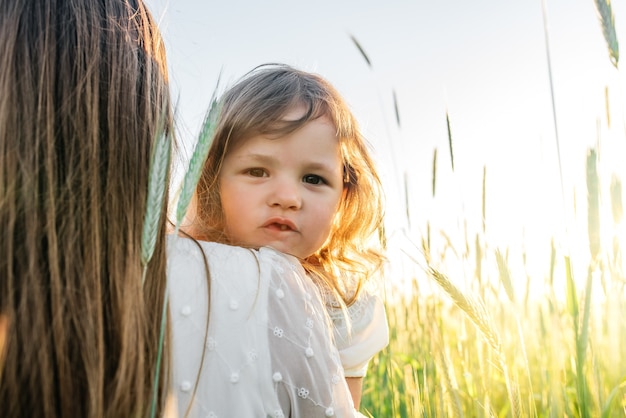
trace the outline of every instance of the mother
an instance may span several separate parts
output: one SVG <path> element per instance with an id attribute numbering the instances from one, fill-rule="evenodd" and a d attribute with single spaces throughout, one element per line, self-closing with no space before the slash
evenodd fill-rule
<path id="1" fill-rule="evenodd" d="M 1 0 L 0 5 L 0 410 L 5 417 L 142 417 L 150 414 L 158 353 L 160 314 L 165 298 L 165 209 L 162 205 L 155 252 L 142 285 L 141 238 L 146 209 L 150 155 L 158 132 L 172 133 L 172 116 L 163 43 L 158 30 L 141 0 Z M 174 373 L 184 413 L 199 376 L 198 398 L 208 403 L 191 405 L 194 416 L 222 410 L 226 416 L 301 416 L 307 412 L 275 389 L 278 382 L 298 378 L 303 407 L 320 409 L 324 414 L 354 413 L 323 316 L 310 327 L 308 320 L 322 309 L 318 296 L 303 287 L 304 275 L 297 262 L 270 250 L 252 251 L 211 244 L 196 245 L 182 239 L 172 241 L 171 273 L 174 335 Z M 259 373 L 230 372 L 228 385 L 209 396 L 203 390 L 211 385 L 221 357 L 203 356 L 212 346 L 204 331 L 210 305 L 212 325 L 228 324 L 215 334 L 223 342 L 221 331 L 237 330 L 229 335 L 227 354 L 250 362 L 269 357 L 271 362 L 259 362 Z M 308 350 L 293 363 L 288 339 L 268 341 L 268 323 L 287 323 L 297 318 L 318 351 L 311 357 Z M 162 415 L 169 386 L 169 343 L 166 344 L 157 392 L 157 415 Z M 219 297 L 230 289 L 217 284 L 207 290 L 205 260 L 211 275 L 225 285 L 238 283 L 252 291 L 235 301 Z M 282 294 L 297 311 L 273 309 L 271 318 L 265 315 L 267 304 Z M 179 317 L 193 318 L 194 306 L 201 321 L 197 333 L 187 334 L 187 325 L 178 322 Z M 334 368 L 339 376 L 330 383 L 316 378 Z M 329 395 L 321 406 L 310 403 L 312 393 Z M 237 387 L 247 387 L 248 399 L 235 396 Z M 191 306 L 187 298 L 197 296 L 200 303 Z M 261 312 L 251 324 L 249 313 Z M 248 348 L 251 337 L 257 350 Z M 242 378 L 249 384 L 236 386 Z M 278 338 L 280 326 L 272 331 Z"/>

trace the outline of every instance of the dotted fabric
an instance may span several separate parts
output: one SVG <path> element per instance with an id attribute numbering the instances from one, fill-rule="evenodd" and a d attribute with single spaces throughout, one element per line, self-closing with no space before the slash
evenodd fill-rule
<path id="1" fill-rule="evenodd" d="M 173 382 L 178 402 L 179 417 L 183 417 L 190 406 L 189 417 L 345 417 L 362 416 L 354 410 L 337 349 L 332 341 L 330 320 L 317 287 L 307 278 L 298 260 L 268 248 L 253 250 L 213 243 L 200 242 L 201 250 L 193 240 L 170 237 L 168 243 L 168 279 L 172 325 Z M 209 295 L 203 253 L 209 265 L 211 311 L 207 312 Z M 207 316 L 210 320 L 207 334 Z"/>

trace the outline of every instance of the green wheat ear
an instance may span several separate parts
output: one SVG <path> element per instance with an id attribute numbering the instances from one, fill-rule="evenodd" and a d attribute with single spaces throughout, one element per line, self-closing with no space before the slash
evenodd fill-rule
<path id="1" fill-rule="evenodd" d="M 217 86 L 211 99 L 211 105 L 204 120 L 203 125 L 188 168 L 185 175 L 182 188 L 177 205 L 176 216 L 176 230 L 174 237 L 178 235 L 178 229 L 193 195 L 197 184 L 212 141 L 216 122 L 221 106 L 216 98 L 217 90 Z M 156 414 L 158 396 L 160 371 L 162 362 L 162 355 L 165 331 L 167 320 L 168 294 L 168 286 L 166 286 L 161 320 L 156 367 L 153 382 L 153 395 L 152 399 L 150 417 L 154 418 Z"/>
<path id="2" fill-rule="evenodd" d="M 149 172 L 148 191 L 146 205 L 146 211 L 143 225 L 141 251 L 141 261 L 143 269 L 142 285 L 145 280 L 147 266 L 153 255 L 159 230 L 159 227 L 165 201 L 165 194 L 171 154 L 171 145 L 169 135 L 165 134 L 161 125 L 158 131 L 157 138 L 152 149 Z"/>
<path id="3" fill-rule="evenodd" d="M 600 230 L 599 187 L 599 176 L 597 166 L 597 153 L 595 149 L 589 149 L 587 153 L 586 162 L 586 179 L 587 189 L 588 211 L 588 235 L 590 254 L 594 263 L 599 260 L 601 248 Z"/>
<path id="4" fill-rule="evenodd" d="M 211 100 L 211 106 L 205 117 L 199 137 L 190 161 L 189 166 L 185 175 L 176 210 L 176 229 L 178 229 L 188 207 L 198 182 L 210 147 L 212 142 L 216 123 L 221 108 L 221 104 L 216 98 L 217 87 Z"/>
<path id="5" fill-rule="evenodd" d="M 370 59 L 364 49 L 354 35 L 350 35 L 351 40 L 359 51 L 369 67 L 372 68 L 372 64 Z"/>
<path id="6" fill-rule="evenodd" d="M 610 0 L 596 0 L 594 1 L 600 22 L 602 27 L 602 31 L 609 51 L 609 56 L 612 64 L 618 69 L 619 53 L 619 47 L 617 38 L 613 12 Z"/>
<path id="7" fill-rule="evenodd" d="M 450 156 L 451 164 L 452 171 L 454 172 L 454 160 L 453 143 L 452 136 L 450 119 L 448 110 L 446 108 L 446 122 L 448 138 Z"/>
<path id="8" fill-rule="evenodd" d="M 436 192 L 436 184 L 437 175 L 436 177 L 437 171 L 437 154 L 438 150 L 439 149 L 435 148 L 433 153 L 432 168 L 432 196 L 434 199 Z"/>
<path id="9" fill-rule="evenodd" d="M 511 273 L 506 257 L 502 253 L 499 249 L 496 249 L 495 256 L 500 279 L 506 293 L 510 301 L 515 305 L 516 301 L 515 293 L 512 282 Z"/>
<path id="10" fill-rule="evenodd" d="M 610 186 L 611 208 L 613 220 L 614 224 L 620 224 L 623 218 L 622 195 L 622 184 L 620 179 L 617 175 L 613 174 L 611 179 Z"/>

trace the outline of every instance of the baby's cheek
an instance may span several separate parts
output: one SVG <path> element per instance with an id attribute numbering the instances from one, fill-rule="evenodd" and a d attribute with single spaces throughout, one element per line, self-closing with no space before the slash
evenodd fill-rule
<path id="1" fill-rule="evenodd" d="M 320 216 L 317 229 L 320 243 L 320 247 L 332 234 L 332 232 L 336 231 L 339 226 L 341 221 L 339 217 L 334 214 L 328 214 L 325 216 Z"/>

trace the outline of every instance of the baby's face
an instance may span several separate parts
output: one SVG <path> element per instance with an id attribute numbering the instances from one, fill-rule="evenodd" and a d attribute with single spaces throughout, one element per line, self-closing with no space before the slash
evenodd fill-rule
<path id="1" fill-rule="evenodd" d="M 226 233 L 234 245 L 268 246 L 304 259 L 316 252 L 328 237 L 343 194 L 343 166 L 335 127 L 328 118 L 322 117 L 308 123 L 294 132 L 278 138 L 259 135 L 245 140 L 242 144 L 231 150 L 225 159 L 220 174 L 220 186 L 221 200 L 226 222 Z M 303 112 L 300 108 L 285 117 L 290 119 L 299 117 Z"/>

